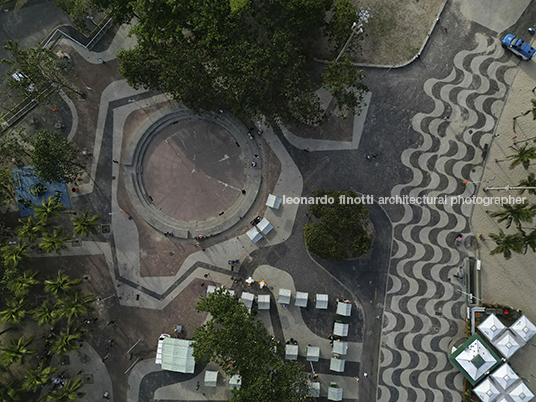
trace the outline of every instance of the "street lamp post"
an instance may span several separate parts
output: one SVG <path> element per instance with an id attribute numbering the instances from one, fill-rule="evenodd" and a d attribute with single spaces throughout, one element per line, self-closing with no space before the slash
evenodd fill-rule
<path id="1" fill-rule="evenodd" d="M 514 186 L 510 186 L 508 185 L 504 187 L 491 187 L 487 186 L 482 189 L 486 192 L 490 190 L 502 190 L 506 191 L 515 190 L 535 190 L 536 188 L 536 187 L 530 187 Z"/>
<path id="2" fill-rule="evenodd" d="M 352 31 L 350 36 L 337 57 L 334 62 L 337 62 L 347 48 L 352 39 L 355 34 L 363 33 L 363 25 L 369 22 L 368 19 L 373 17 L 370 13 L 370 7 L 365 10 L 362 6 L 356 14 L 360 17 L 358 23 L 354 22 L 351 27 Z"/>

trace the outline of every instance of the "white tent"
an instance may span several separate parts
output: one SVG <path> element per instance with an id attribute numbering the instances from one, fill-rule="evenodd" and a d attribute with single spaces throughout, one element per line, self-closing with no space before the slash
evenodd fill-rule
<path id="1" fill-rule="evenodd" d="M 347 352 L 348 348 L 348 344 L 347 342 L 339 341 L 335 341 L 334 340 L 333 345 L 332 353 L 343 355 L 345 355 Z"/>
<path id="2" fill-rule="evenodd" d="M 316 294 L 315 299 L 315 304 L 316 302 L 315 308 L 318 309 L 327 309 L 328 307 L 328 295 L 326 294 Z"/>
<path id="3" fill-rule="evenodd" d="M 273 229 L 273 225 L 265 218 L 264 218 L 258 223 L 257 227 L 262 233 L 262 234 L 266 235 Z"/>
<path id="4" fill-rule="evenodd" d="M 205 371 L 204 384 L 205 386 L 210 387 L 216 387 L 217 385 L 218 371 L 207 371 L 209 370 Z"/>
<path id="5" fill-rule="evenodd" d="M 346 337 L 348 334 L 348 324 L 344 324 L 339 322 L 335 322 L 334 327 L 333 334 L 337 336 Z"/>
<path id="6" fill-rule="evenodd" d="M 270 296 L 268 295 L 259 295 L 257 301 L 259 310 L 269 310 L 270 308 Z"/>
<path id="7" fill-rule="evenodd" d="M 343 389 L 338 387 L 336 383 L 332 382 L 331 382 L 330 386 L 328 389 L 328 395 L 327 399 L 333 401 L 342 401 L 343 391 Z"/>
<path id="8" fill-rule="evenodd" d="M 478 329 L 489 341 L 493 342 L 493 340 L 497 338 L 507 327 L 497 318 L 495 314 L 490 314 L 483 322 L 478 325 Z"/>
<path id="9" fill-rule="evenodd" d="M 233 375 L 229 380 L 229 388 L 231 389 L 240 388 L 241 384 L 241 376 L 237 374 L 235 375 Z"/>
<path id="10" fill-rule="evenodd" d="M 278 303 L 285 304 L 290 304 L 291 296 L 291 290 L 287 289 L 279 289 L 279 295 L 277 301 Z"/>
<path id="11" fill-rule="evenodd" d="M 506 390 L 512 386 L 519 378 L 518 376 L 511 368 L 507 363 L 503 364 L 489 376 L 496 383 L 503 389 Z"/>
<path id="12" fill-rule="evenodd" d="M 252 304 L 253 306 L 254 296 L 255 298 L 254 294 L 247 292 L 242 292 L 241 296 L 239 301 L 243 303 L 247 308 L 251 310 Z"/>
<path id="13" fill-rule="evenodd" d="M 257 243 L 259 240 L 263 238 L 261 234 L 259 232 L 257 228 L 258 227 L 254 227 L 248 231 L 247 234 L 247 235 L 253 243 Z"/>
<path id="14" fill-rule="evenodd" d="M 295 302 L 295 306 L 300 307 L 307 307 L 308 299 L 308 293 L 304 292 L 297 292 L 296 295 Z"/>
<path id="15" fill-rule="evenodd" d="M 281 198 L 274 195 L 270 194 L 267 199 L 266 204 L 269 207 L 275 209 L 279 209 L 282 200 Z"/>
<path id="16" fill-rule="evenodd" d="M 534 395 L 531 390 L 527 387 L 525 383 L 521 382 L 521 383 L 512 389 L 509 393 L 510 398 L 515 402 L 527 402 L 533 399 Z"/>
<path id="17" fill-rule="evenodd" d="M 193 357 L 193 341 L 168 337 L 165 337 L 162 342 L 162 370 L 166 370 L 187 373 L 193 373 L 195 369 L 195 361 Z"/>
<path id="18" fill-rule="evenodd" d="M 488 371 L 497 364 L 496 358 L 492 355 L 490 351 L 479 339 L 476 339 L 468 345 L 455 359 L 455 360 L 471 378 L 475 381 L 479 380 Z"/>
<path id="19" fill-rule="evenodd" d="M 491 402 L 496 400 L 501 394 L 501 393 L 493 383 L 491 382 L 489 377 L 483 380 L 479 385 L 473 388 L 473 392 L 477 395 L 482 402 Z"/>
<path id="20" fill-rule="evenodd" d="M 526 343 L 536 334 L 536 326 L 530 321 L 526 315 L 522 315 L 509 329 L 513 332 Z"/>
<path id="21" fill-rule="evenodd" d="M 517 350 L 521 348 L 521 346 L 518 341 L 511 332 L 507 330 L 493 341 L 492 343 L 500 352 L 508 360 Z"/>
<path id="22" fill-rule="evenodd" d="M 169 338 L 171 336 L 168 334 L 161 334 L 161 335 L 158 342 L 157 348 L 157 352 L 155 362 L 155 364 L 162 364 L 162 355 L 163 341 L 165 338 Z"/>
<path id="23" fill-rule="evenodd" d="M 345 359 L 331 358 L 330 363 L 330 370 L 338 372 L 344 372 L 345 363 Z"/>
<path id="24" fill-rule="evenodd" d="M 285 359 L 288 360 L 297 360 L 298 354 L 298 345 L 287 344 L 285 348 Z"/>
<path id="25" fill-rule="evenodd" d="M 306 352 L 307 356 L 306 359 L 308 361 L 312 361 L 316 362 L 319 361 L 320 349 L 319 347 L 313 346 L 307 346 Z"/>
<path id="26" fill-rule="evenodd" d="M 308 396 L 317 398 L 320 397 L 320 383 L 318 382 L 309 382 L 308 385 L 309 391 Z"/>
<path id="27" fill-rule="evenodd" d="M 351 307 L 352 307 L 351 303 L 347 303 L 341 302 L 339 301 L 337 304 L 337 309 L 336 313 L 337 315 L 350 316 L 351 314 Z"/>

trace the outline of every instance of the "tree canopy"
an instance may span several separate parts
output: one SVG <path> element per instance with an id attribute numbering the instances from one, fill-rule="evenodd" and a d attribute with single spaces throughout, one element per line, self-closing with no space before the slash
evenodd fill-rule
<path id="1" fill-rule="evenodd" d="M 308 389 L 305 375 L 301 364 L 297 362 L 284 360 L 282 352 L 278 347 L 278 342 L 269 334 L 264 325 L 251 314 L 246 307 L 224 289 L 219 289 L 207 297 L 201 299 L 196 308 L 199 311 L 210 312 L 211 318 L 208 322 L 197 328 L 194 337 L 194 357 L 198 363 L 216 362 L 227 375 L 241 374 L 241 388 L 233 390 L 232 402 L 278 402 L 283 401 L 294 402 L 307 400 Z"/>
<path id="2" fill-rule="evenodd" d="M 197 111 L 227 108 L 234 114 L 250 117 L 262 115 L 287 121 L 315 124 L 321 122 L 324 116 L 318 96 L 314 92 L 320 85 L 320 79 L 316 85 L 312 52 L 321 35 L 327 35 L 339 25 L 326 23 L 328 11 L 348 13 L 348 8 L 334 8 L 335 0 L 212 0 L 180 0 L 175 2 L 139 0 L 110 0 L 109 4 L 113 13 L 138 16 L 137 25 L 132 29 L 138 40 L 137 47 L 119 52 L 121 72 L 132 86 L 167 91 L 177 100 Z M 357 74 L 343 63 L 341 68 L 334 68 L 324 79 L 338 100 L 353 110 L 366 88 L 361 82 L 364 76 L 361 71 Z"/>

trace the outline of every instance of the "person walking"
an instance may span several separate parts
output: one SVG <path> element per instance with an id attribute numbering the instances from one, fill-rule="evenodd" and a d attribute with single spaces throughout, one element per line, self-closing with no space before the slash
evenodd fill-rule
<path id="1" fill-rule="evenodd" d="M 101 64 L 105 64 L 105 61 L 101 58 L 98 59 L 98 60 Z"/>

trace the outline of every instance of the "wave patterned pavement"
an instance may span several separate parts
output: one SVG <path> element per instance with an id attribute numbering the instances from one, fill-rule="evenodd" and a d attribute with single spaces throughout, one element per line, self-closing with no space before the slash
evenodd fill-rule
<path id="1" fill-rule="evenodd" d="M 468 252 L 463 245 L 459 248 L 455 246 L 456 233 L 468 233 L 471 205 L 449 204 L 404 205 L 404 215 L 398 222 L 394 222 L 394 251 L 386 300 L 380 359 L 378 402 L 399 401 L 462 401 L 463 376 L 447 361 L 451 342 L 464 336 L 465 305 L 460 285 L 452 278 Z M 477 38 L 476 49 L 459 51 L 454 58 L 452 71 L 447 77 L 440 79 L 431 78 L 424 83 L 424 91 L 436 107 L 429 113 L 417 113 L 412 120 L 412 128 L 423 137 L 420 148 L 404 150 L 401 161 L 413 172 L 413 179 L 408 183 L 394 187 L 390 196 L 430 197 L 472 196 L 476 190 L 474 182 L 481 176 L 484 149 L 490 144 L 498 115 L 502 109 L 515 64 L 496 41 L 492 41 L 482 36 Z M 465 244 L 469 245 L 468 239 L 465 235 Z"/>

